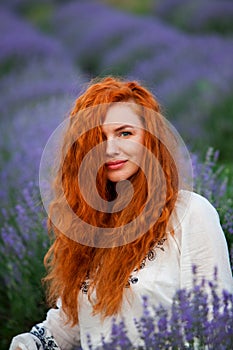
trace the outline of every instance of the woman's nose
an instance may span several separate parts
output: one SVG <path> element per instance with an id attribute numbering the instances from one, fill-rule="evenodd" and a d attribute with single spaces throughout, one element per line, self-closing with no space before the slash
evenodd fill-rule
<path id="1" fill-rule="evenodd" d="M 106 156 L 109 158 L 113 157 L 119 154 L 120 152 L 119 153 L 119 148 L 117 142 L 117 140 L 111 139 L 110 139 L 106 141 Z"/>

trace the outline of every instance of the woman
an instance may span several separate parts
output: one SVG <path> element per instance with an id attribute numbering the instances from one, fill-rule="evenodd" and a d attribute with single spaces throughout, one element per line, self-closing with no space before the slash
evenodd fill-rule
<path id="1" fill-rule="evenodd" d="M 185 147 L 175 131 L 160 113 L 160 108 L 156 100 L 150 92 L 136 82 L 130 82 L 108 77 L 91 84 L 83 94 L 77 99 L 70 115 L 68 127 L 65 134 L 60 163 L 54 184 L 54 197 L 49 207 L 49 227 L 54 233 L 55 239 L 44 260 L 49 273 L 44 280 L 48 285 L 48 301 L 55 307 L 49 310 L 46 321 L 33 327 L 31 332 L 16 336 L 13 340 L 10 349 L 71 349 L 80 342 L 83 349 L 88 349 L 88 335 L 94 349 L 101 345 L 102 335 L 107 343 L 110 338 L 113 318 L 118 322 L 124 318 L 129 337 L 135 346 L 142 345 L 134 320 L 142 316 L 142 296 L 148 296 L 151 308 L 161 305 L 170 308 L 175 291 L 180 288 L 193 288 L 193 265 L 197 268 L 196 280 L 200 282 L 204 278 L 211 281 L 217 267 L 219 292 L 224 288 L 233 292 L 232 278 L 226 242 L 219 221 L 217 212 L 207 200 L 191 191 L 191 178 L 190 163 Z"/>

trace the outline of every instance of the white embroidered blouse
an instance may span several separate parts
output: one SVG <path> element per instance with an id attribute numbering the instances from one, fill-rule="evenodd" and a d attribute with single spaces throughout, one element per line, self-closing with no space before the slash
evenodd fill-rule
<path id="1" fill-rule="evenodd" d="M 172 223 L 175 230 L 174 235 L 169 234 L 166 239 L 159 242 L 147 255 L 141 265 L 141 269 L 133 271 L 128 281 L 130 288 L 125 288 L 123 304 L 121 311 L 116 318 L 116 322 L 124 319 L 129 338 L 137 346 L 141 345 L 140 338 L 135 325 L 134 318 L 139 320 L 142 315 L 142 296 L 148 296 L 151 308 L 162 305 L 168 308 L 172 305 L 172 299 L 176 290 L 182 288 L 192 289 L 193 283 L 193 264 L 197 267 L 196 279 L 201 282 L 203 277 L 208 281 L 213 279 L 214 267 L 217 267 L 219 291 L 225 289 L 233 293 L 233 282 L 227 246 L 224 234 L 220 225 L 218 214 L 214 207 L 203 197 L 195 193 L 181 191 L 175 207 Z M 72 327 L 66 324 L 62 306 L 58 301 L 58 308 L 49 310 L 45 321 L 33 327 L 31 331 L 14 337 L 9 350 L 15 350 L 18 346 L 23 350 L 40 350 L 44 349 L 59 350 L 69 350 L 80 344 L 82 349 L 89 349 L 87 335 L 91 336 L 92 350 L 102 345 L 102 335 L 106 342 L 110 340 L 113 317 L 107 317 L 102 322 L 99 315 L 92 316 L 92 307 L 87 297 L 88 280 L 83 285 L 79 294 L 79 325 Z"/>

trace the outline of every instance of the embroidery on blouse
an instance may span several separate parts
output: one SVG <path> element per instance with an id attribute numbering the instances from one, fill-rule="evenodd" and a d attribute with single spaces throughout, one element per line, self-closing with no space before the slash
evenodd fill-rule
<path id="1" fill-rule="evenodd" d="M 35 340 L 36 344 L 38 350 L 52 350 L 59 349 L 59 348 L 55 341 L 53 336 L 48 335 L 47 332 L 46 328 L 44 326 L 36 325 L 35 325 L 30 332 L 33 335 L 37 337 L 40 342 L 39 344 L 39 342 Z"/>
<path id="2" fill-rule="evenodd" d="M 87 294 L 88 292 L 89 287 L 90 283 L 88 278 L 87 280 L 86 280 L 82 283 L 80 288 L 83 294 Z"/>
<path id="3" fill-rule="evenodd" d="M 165 251 L 163 245 L 166 240 L 166 238 L 162 238 L 164 239 L 159 240 L 155 246 L 150 250 L 140 264 L 140 268 L 138 270 L 136 267 L 133 271 L 133 273 L 137 272 L 140 269 L 143 269 L 146 265 L 147 260 L 150 261 L 151 261 L 155 260 L 156 256 L 156 250 L 159 249 L 163 251 Z M 130 284 L 135 284 L 139 281 L 138 277 L 137 277 L 132 274 L 131 274 L 125 287 L 128 288 L 130 287 Z"/>
<path id="4" fill-rule="evenodd" d="M 156 256 L 156 250 L 159 249 L 163 251 L 165 251 L 164 247 L 163 246 L 167 238 L 162 238 L 164 239 L 159 240 L 155 246 L 151 249 L 150 250 L 140 264 L 140 269 L 142 269 L 146 266 L 146 262 L 155 260 Z M 83 294 L 87 294 L 88 292 L 89 287 L 90 283 L 89 276 L 87 276 L 86 280 L 83 282 L 82 283 L 80 288 Z M 131 274 L 125 287 L 128 288 L 130 287 L 130 284 L 135 284 L 139 281 L 138 277 L 137 277 L 132 274 Z M 137 268 L 133 270 L 133 273 L 137 272 L 138 270 Z"/>

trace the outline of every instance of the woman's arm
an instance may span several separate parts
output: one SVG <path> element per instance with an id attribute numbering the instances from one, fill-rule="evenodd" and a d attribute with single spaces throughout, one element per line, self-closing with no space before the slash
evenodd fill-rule
<path id="1" fill-rule="evenodd" d="M 51 309 L 48 311 L 46 320 L 43 322 L 34 326 L 30 332 L 18 335 L 12 339 L 11 345 L 9 350 L 16 350 L 20 347 L 20 350 L 41 350 L 45 349 L 56 350 L 68 350 L 72 349 L 75 345 L 79 345 L 80 337 L 79 330 L 79 326 L 77 325 L 73 327 L 66 323 L 66 317 L 61 307 L 55 309 Z"/>

